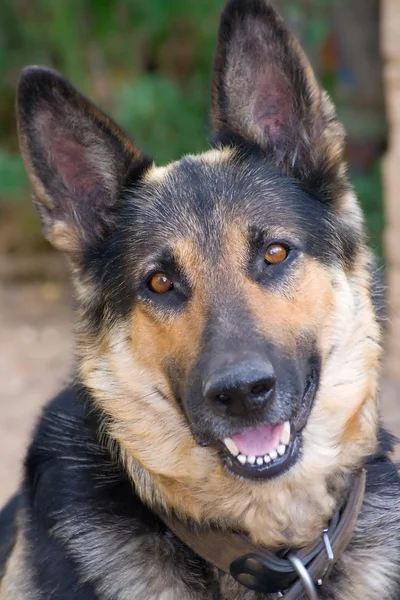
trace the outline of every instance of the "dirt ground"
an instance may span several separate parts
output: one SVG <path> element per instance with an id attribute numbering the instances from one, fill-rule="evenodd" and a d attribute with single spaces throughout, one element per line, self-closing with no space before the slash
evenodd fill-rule
<path id="1" fill-rule="evenodd" d="M 41 406 L 55 394 L 67 380 L 72 370 L 73 339 L 70 299 L 67 289 L 60 283 L 24 284 L 0 284 L 0 486 L 0 507 L 17 487 L 21 476 L 22 462 L 32 428 L 40 413 Z M 394 433 L 400 436 L 400 388 L 386 379 L 383 383 L 382 403 L 381 408 L 384 419 Z"/>

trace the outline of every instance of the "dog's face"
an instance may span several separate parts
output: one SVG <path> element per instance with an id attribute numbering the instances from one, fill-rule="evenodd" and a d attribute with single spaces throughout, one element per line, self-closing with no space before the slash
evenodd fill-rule
<path id="1" fill-rule="evenodd" d="M 227 150 L 207 153 L 200 157 L 186 158 L 164 170 L 150 170 L 141 189 L 136 192 L 121 213 L 126 229 L 116 254 L 125 262 L 122 279 L 130 282 L 128 313 L 132 324 L 130 343 L 133 354 L 163 396 L 173 400 L 198 444 L 216 451 L 228 471 L 246 478 L 268 479 L 284 472 L 299 459 L 302 436 L 317 391 L 321 361 L 331 350 L 332 343 L 324 340 L 323 330 L 329 320 L 333 302 L 331 269 L 335 270 L 346 252 L 352 252 L 353 240 L 345 234 L 339 243 L 331 234 L 338 228 L 333 215 L 320 203 L 312 199 L 293 182 L 268 165 L 261 153 Z M 314 218 L 321 224 L 316 236 Z"/>
<path id="2" fill-rule="evenodd" d="M 213 76 L 212 117 L 215 148 L 201 155 L 187 157 L 159 169 L 125 137 L 118 127 L 58 75 L 45 69 L 28 69 L 21 79 L 18 110 L 21 145 L 47 238 L 67 254 L 71 263 L 78 302 L 78 347 L 81 376 L 104 414 L 104 425 L 145 501 L 171 505 L 181 514 L 242 527 L 265 544 L 304 543 L 317 533 L 331 513 L 342 478 L 374 448 L 376 436 L 376 374 L 379 355 L 379 332 L 371 302 L 369 256 L 364 246 L 361 214 L 345 175 L 343 160 L 343 132 L 328 98 L 322 93 L 300 49 L 273 9 L 263 0 L 230 0 L 222 16 Z"/>

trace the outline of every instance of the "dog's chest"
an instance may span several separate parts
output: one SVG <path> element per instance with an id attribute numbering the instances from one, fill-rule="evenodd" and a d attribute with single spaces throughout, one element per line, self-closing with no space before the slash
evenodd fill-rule
<path id="1" fill-rule="evenodd" d="M 272 598 L 271 596 L 260 595 L 248 590 L 236 582 L 231 576 L 222 574 L 212 567 L 203 568 L 203 563 L 193 559 L 191 553 L 182 552 L 168 542 L 158 540 L 153 536 L 141 536 L 128 539 L 119 533 L 102 531 L 107 537 L 96 551 L 96 542 L 99 538 L 98 533 L 93 532 L 93 546 L 90 539 L 91 535 L 86 536 L 85 551 L 80 551 L 77 546 L 69 549 L 73 551 L 74 557 L 78 559 L 80 575 L 92 584 L 97 596 L 102 600 L 130 600 L 141 598 L 148 600 L 254 600 Z"/>
<path id="2" fill-rule="evenodd" d="M 122 562 L 116 572 L 112 570 L 103 570 L 101 579 L 95 587 L 101 600 L 130 600 L 138 598 L 149 600 L 274 600 L 279 596 L 259 594 L 246 589 L 235 581 L 231 576 L 215 572 L 212 577 L 200 573 L 196 567 L 191 569 L 190 561 L 177 563 L 172 555 L 162 557 L 157 551 L 150 555 L 153 560 L 148 561 L 148 546 L 137 541 L 129 548 L 124 549 L 129 553 L 136 550 L 136 560 L 130 565 Z M 396 560 L 375 561 L 373 569 L 363 569 L 362 564 L 371 566 L 371 561 L 362 560 L 357 556 L 347 556 L 345 560 L 340 562 L 333 581 L 319 591 L 321 600 L 341 600 L 346 597 L 350 591 L 354 598 L 366 600 L 376 600 L 379 590 L 386 590 L 388 598 L 394 598 L 396 584 L 390 574 L 396 567 Z M 115 556 L 116 561 L 123 558 L 124 552 L 120 557 Z"/>
<path id="3" fill-rule="evenodd" d="M 86 567 L 93 573 L 98 570 L 99 580 L 94 586 L 96 592 L 101 600 L 132 600 L 138 598 L 144 598 L 148 600 L 275 600 L 276 596 L 260 594 L 248 590 L 238 583 L 229 575 L 224 574 L 211 567 L 208 572 L 200 571 L 198 564 L 192 561 L 190 555 L 187 560 L 183 555 L 178 562 L 175 553 L 162 548 L 148 539 L 144 538 L 132 541 L 118 552 L 113 554 L 112 562 L 105 567 L 105 561 L 101 569 L 102 560 L 94 561 Z M 131 560 L 126 560 L 128 555 Z"/>

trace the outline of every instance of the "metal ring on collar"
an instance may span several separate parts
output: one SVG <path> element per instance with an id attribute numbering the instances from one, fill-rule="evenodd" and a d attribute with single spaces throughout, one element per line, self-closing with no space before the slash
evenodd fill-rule
<path id="1" fill-rule="evenodd" d="M 316 588 L 306 568 L 298 556 L 293 553 L 287 554 L 287 559 L 290 561 L 297 573 L 306 591 L 309 600 L 319 600 Z"/>

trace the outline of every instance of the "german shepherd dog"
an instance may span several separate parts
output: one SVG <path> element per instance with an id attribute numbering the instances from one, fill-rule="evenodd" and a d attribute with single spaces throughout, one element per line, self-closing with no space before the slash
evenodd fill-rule
<path id="1" fill-rule="evenodd" d="M 43 412 L 26 459 L 24 480 L 20 491 L 2 512 L 0 600 L 252 600 L 264 598 L 396 599 L 400 597 L 400 479 L 389 457 L 393 439 L 379 428 L 377 404 L 381 338 L 375 298 L 373 259 L 366 245 L 362 213 L 345 171 L 343 130 L 329 97 L 322 91 L 300 47 L 275 10 L 264 0 L 228 0 L 221 17 L 212 81 L 212 150 L 158 168 L 112 121 L 57 73 L 42 67 L 27 67 L 20 80 L 17 106 L 20 144 L 46 238 L 66 255 L 71 270 L 76 301 L 77 373 L 72 383 Z M 316 578 L 307 562 L 297 565 L 303 550 L 324 540 L 317 559 L 330 562 Z M 354 520 L 341 551 L 331 547 L 343 510 Z M 235 536 L 255 551 L 223 568 Z M 263 558 L 267 554 L 294 567 L 281 580 Z M 348 508 L 354 489 L 361 488 L 355 508 Z"/>

